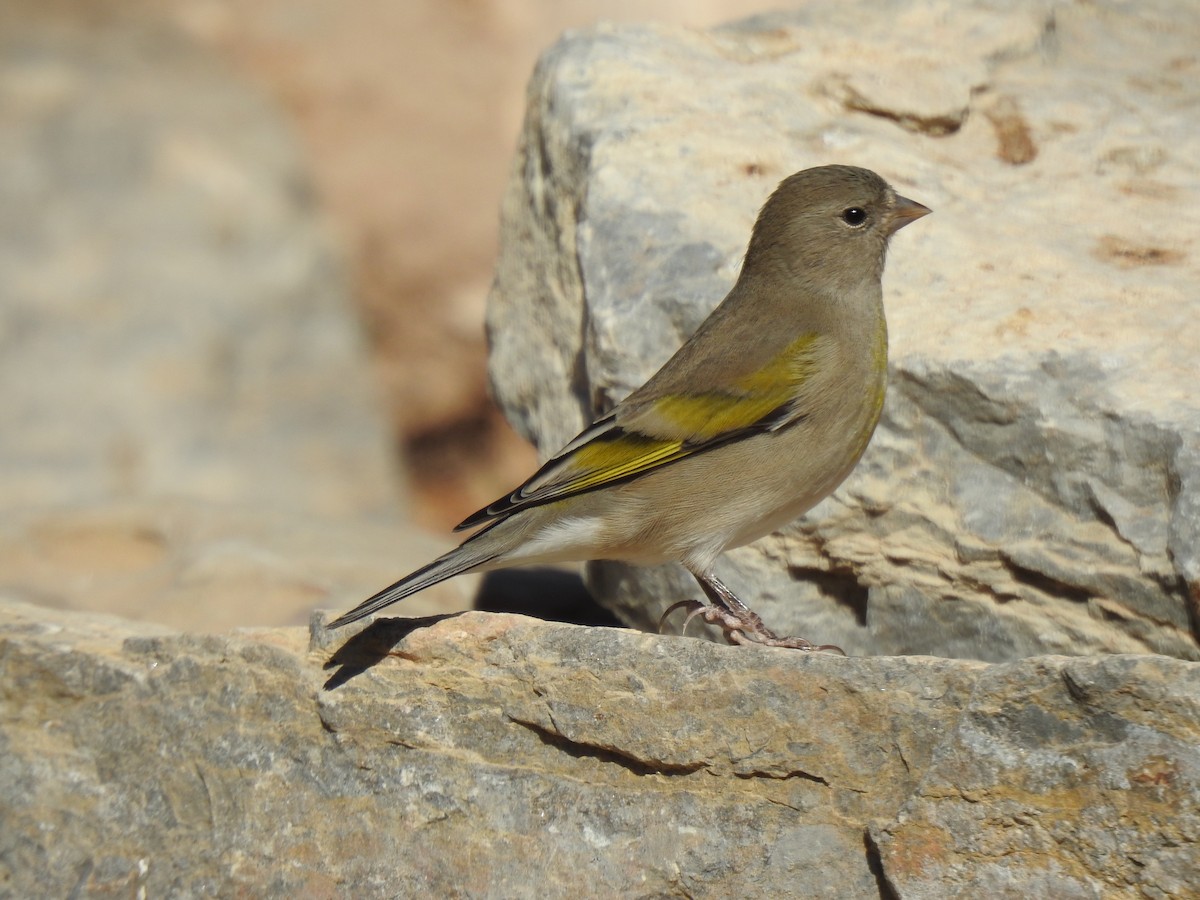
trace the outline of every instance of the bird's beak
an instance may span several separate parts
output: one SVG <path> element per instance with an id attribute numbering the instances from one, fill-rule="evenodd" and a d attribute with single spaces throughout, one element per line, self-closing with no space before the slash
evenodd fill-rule
<path id="1" fill-rule="evenodd" d="M 901 228 L 910 223 L 930 213 L 930 209 L 922 204 L 896 194 L 896 201 L 891 213 L 888 231 L 889 235 L 893 234 Z"/>

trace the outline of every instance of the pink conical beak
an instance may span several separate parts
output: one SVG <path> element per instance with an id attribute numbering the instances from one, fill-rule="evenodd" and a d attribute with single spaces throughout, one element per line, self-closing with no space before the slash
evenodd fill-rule
<path id="1" fill-rule="evenodd" d="M 930 209 L 922 204 L 896 194 L 896 201 L 891 213 L 888 234 L 893 234 L 901 228 L 930 213 Z"/>

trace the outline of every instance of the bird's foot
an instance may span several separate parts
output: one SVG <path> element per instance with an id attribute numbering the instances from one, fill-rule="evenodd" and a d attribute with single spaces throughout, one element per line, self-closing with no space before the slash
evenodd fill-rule
<path id="1" fill-rule="evenodd" d="M 807 651 L 833 651 L 845 656 L 844 650 L 834 644 L 816 645 L 803 638 L 779 635 L 767 627 L 759 616 L 739 601 L 736 607 L 730 607 L 718 602 L 708 605 L 696 600 L 683 600 L 671 605 L 660 618 L 659 627 L 661 633 L 664 622 L 676 609 L 685 608 L 689 610 L 681 631 L 685 632 L 692 619 L 699 617 L 709 624 L 721 627 L 731 644 L 744 645 L 755 644 Z"/>

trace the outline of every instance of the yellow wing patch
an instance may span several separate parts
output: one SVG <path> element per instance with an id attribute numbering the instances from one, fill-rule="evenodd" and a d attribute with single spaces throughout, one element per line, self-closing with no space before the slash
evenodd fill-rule
<path id="1" fill-rule="evenodd" d="M 659 398 L 625 424 L 638 430 L 679 435 L 685 444 L 701 444 L 753 426 L 797 399 L 798 389 L 810 376 L 815 367 L 819 342 L 816 333 L 808 333 L 800 336 L 761 368 L 734 381 L 728 392 L 708 392 L 689 395 L 667 395 Z"/>
<path id="2" fill-rule="evenodd" d="M 778 428 L 803 415 L 803 410 L 794 408 L 801 386 L 813 373 L 822 344 L 816 333 L 801 334 L 762 368 L 735 380 L 728 392 L 710 391 L 691 395 L 671 394 L 658 397 L 632 415 L 622 416 L 620 407 L 581 434 L 516 491 L 465 520 L 458 528 L 467 528 L 526 507 L 557 500 L 633 477 L 763 428 Z"/>
<path id="3" fill-rule="evenodd" d="M 595 440 L 578 449 L 570 458 L 569 479 L 558 486 L 571 492 L 587 490 L 598 485 L 618 480 L 665 463 L 688 453 L 681 441 L 652 439 L 636 433 L 624 433 L 614 439 Z"/>
<path id="4" fill-rule="evenodd" d="M 817 333 L 809 332 L 799 336 L 764 366 L 758 370 L 737 380 L 737 387 L 751 393 L 760 392 L 767 393 L 780 391 L 789 394 L 808 379 L 816 368 L 819 351 L 823 343 Z"/>

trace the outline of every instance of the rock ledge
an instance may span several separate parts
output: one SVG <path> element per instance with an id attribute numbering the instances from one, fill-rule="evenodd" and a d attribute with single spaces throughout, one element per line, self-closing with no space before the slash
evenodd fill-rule
<path id="1" fill-rule="evenodd" d="M 0 822 L 0 882 L 16 894 L 278 894 L 363 897 L 453 893 L 462 896 L 783 896 L 801 890 L 805 896 L 1182 896 L 1197 868 L 1200 827 L 1200 665 L 1163 657 L 1033 658 L 1003 665 L 928 658 L 836 658 L 477 613 L 427 620 L 381 619 L 348 639 L 323 632 L 324 615 L 315 616 L 311 641 L 297 628 L 199 637 L 104 617 L 56 612 L 0 602 L 0 765 L 6 787 Z"/>

